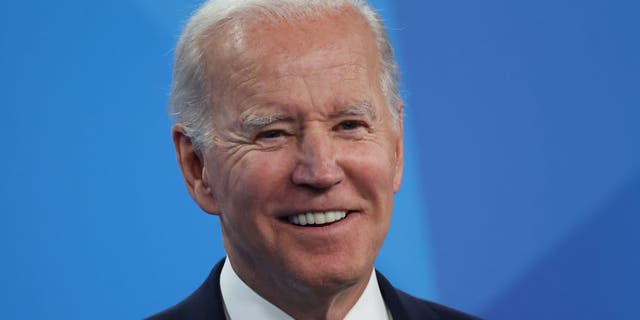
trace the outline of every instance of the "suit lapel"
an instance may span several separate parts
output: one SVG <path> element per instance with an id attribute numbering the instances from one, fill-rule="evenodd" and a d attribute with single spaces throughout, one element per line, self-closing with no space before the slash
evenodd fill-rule
<path id="1" fill-rule="evenodd" d="M 220 275 L 225 260 L 224 258 L 219 262 L 217 263 L 206 280 L 194 294 L 187 300 L 190 305 L 187 309 L 192 311 L 186 318 L 190 319 L 207 320 L 225 320 L 226 318 L 223 300 L 220 285 Z"/>
<path id="2" fill-rule="evenodd" d="M 432 309 L 422 304 L 419 309 L 416 309 L 415 303 L 411 303 L 409 296 L 400 292 L 392 286 L 390 282 L 379 272 L 376 269 L 376 274 L 381 293 L 386 305 L 389 309 L 394 320 L 408 320 L 412 319 L 429 320 L 438 320 L 439 318 Z"/>

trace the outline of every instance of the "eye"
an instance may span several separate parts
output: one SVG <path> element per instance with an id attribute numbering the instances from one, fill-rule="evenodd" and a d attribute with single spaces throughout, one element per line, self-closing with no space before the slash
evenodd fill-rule
<path id="1" fill-rule="evenodd" d="M 285 134 L 285 132 L 281 130 L 269 130 L 261 132 L 256 136 L 256 140 L 261 139 L 273 139 L 283 137 Z"/>
<path id="2" fill-rule="evenodd" d="M 361 128 L 367 128 L 367 124 L 365 122 L 357 120 L 348 120 L 341 122 L 334 128 L 337 130 L 341 130 L 350 131 L 355 130 Z"/>

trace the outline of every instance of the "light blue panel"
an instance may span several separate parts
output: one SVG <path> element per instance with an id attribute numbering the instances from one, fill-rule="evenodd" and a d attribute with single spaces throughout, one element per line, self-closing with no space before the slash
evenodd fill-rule
<path id="1" fill-rule="evenodd" d="M 404 94 L 409 90 L 402 85 L 403 99 L 405 103 L 404 128 L 405 165 L 402 185 L 400 191 L 395 195 L 394 213 L 389 233 L 377 261 L 377 266 L 392 282 L 396 286 L 407 292 L 423 298 L 437 300 L 437 295 L 431 259 L 431 240 L 424 194 L 422 187 L 418 149 L 417 122 L 410 99 L 410 94 Z M 395 55 L 402 74 L 407 67 L 404 63 L 403 56 L 403 49 L 400 45 L 401 37 L 405 36 L 395 15 L 394 4 L 390 1 L 370 1 L 370 3 L 379 13 L 388 30 L 389 37 L 395 50 Z"/>
<path id="2" fill-rule="evenodd" d="M 183 25 L 186 23 L 191 13 L 195 11 L 199 6 L 202 1 L 187 0 L 189 1 L 171 0 L 164 0 L 160 1 L 148 0 L 129 0 L 130 4 L 135 7 L 145 18 L 149 22 L 158 29 L 159 33 L 177 38 L 182 30 Z"/>
<path id="3" fill-rule="evenodd" d="M 175 161 L 169 135 L 170 124 L 165 113 L 171 73 L 172 52 L 180 27 L 198 2 L 178 2 L 120 1 L 93 3 L 69 0 L 60 2 L 2 2 L 2 43 L 6 45 L 0 62 L 6 76 L 2 78 L 3 108 L 8 120 L 1 130 L 9 145 L 0 161 L 7 170 L 1 185 L 2 251 L 7 257 L 2 269 L 6 285 L 2 289 L 2 307 L 7 318 L 140 318 L 179 301 L 199 285 L 217 259 L 223 256 L 217 220 L 202 213 L 192 202 L 185 190 Z M 403 189 L 398 196 L 399 208 L 391 230 L 391 240 L 386 244 L 379 266 L 405 290 L 423 296 L 433 296 L 426 236 L 420 215 L 426 211 L 415 206 L 417 197 L 409 190 L 416 185 L 415 175 L 407 173 Z M 407 172 L 416 166 L 414 158 L 407 157 Z M 407 136 L 407 149 L 410 144 L 412 137 Z"/>
<path id="4" fill-rule="evenodd" d="M 174 158 L 165 108 L 170 79 L 173 37 L 157 29 L 134 7 L 125 2 L 35 1 L 31 2 L 3 2 L 0 21 L 3 50 L 0 65 L 5 76 L 0 79 L 3 99 L 2 108 L 8 119 L 0 129 L 7 144 L 0 160 L 7 172 L 2 179 L 0 245 L 3 254 L 1 298 L 3 317 L 10 319 L 87 319 L 139 318 L 167 306 L 184 297 L 202 281 L 221 252 L 213 243 L 219 242 L 214 221 L 195 208 L 184 189 Z"/>

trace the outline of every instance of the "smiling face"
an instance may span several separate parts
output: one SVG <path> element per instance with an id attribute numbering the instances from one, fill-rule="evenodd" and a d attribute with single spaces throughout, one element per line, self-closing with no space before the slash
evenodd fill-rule
<path id="1" fill-rule="evenodd" d="M 217 76 L 212 75 L 212 87 L 216 89 L 213 147 L 202 156 L 202 186 L 189 190 L 204 210 L 220 217 L 225 247 L 235 271 L 258 292 L 279 287 L 335 288 L 366 282 L 388 229 L 392 210 L 393 195 L 400 186 L 402 167 L 402 144 L 401 123 L 394 125 L 379 83 L 379 60 L 373 36 L 364 19 L 352 10 L 346 10 L 288 23 L 257 23 L 245 25 L 241 31 L 242 39 L 231 44 L 208 43 L 216 46 L 217 53 L 206 57 L 209 66 L 215 66 Z"/>

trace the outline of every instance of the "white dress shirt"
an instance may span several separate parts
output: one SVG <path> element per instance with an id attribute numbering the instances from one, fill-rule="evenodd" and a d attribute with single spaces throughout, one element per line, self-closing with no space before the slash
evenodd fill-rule
<path id="1" fill-rule="evenodd" d="M 234 320 L 258 319 L 273 320 L 292 320 L 292 317 L 260 296 L 242 281 L 237 275 L 233 269 L 227 257 L 224 263 L 221 273 L 220 280 L 221 291 L 227 319 Z M 362 319 L 373 320 L 392 320 L 390 312 L 386 306 L 379 288 L 375 271 L 372 271 L 368 284 L 363 293 L 345 317 L 344 320 L 358 320 Z"/>

